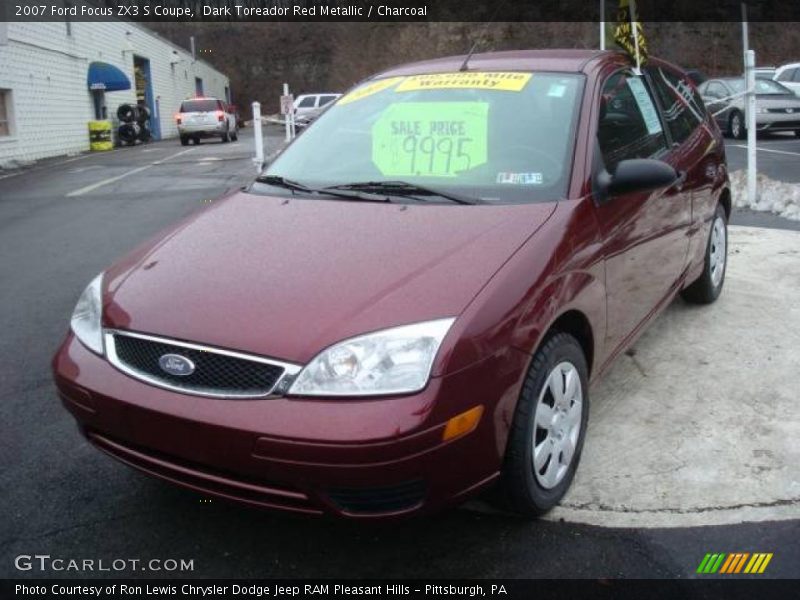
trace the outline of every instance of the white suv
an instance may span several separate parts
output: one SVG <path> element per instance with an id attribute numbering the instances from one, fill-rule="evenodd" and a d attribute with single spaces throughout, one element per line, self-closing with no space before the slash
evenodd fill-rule
<path id="1" fill-rule="evenodd" d="M 800 95 L 800 63 L 791 63 L 779 67 L 776 71 L 773 79 L 793 91 L 796 95 Z"/>
<path id="2" fill-rule="evenodd" d="M 195 144 L 199 144 L 201 138 L 219 137 L 223 143 L 238 140 L 238 128 L 235 115 L 231 112 L 225 102 L 215 98 L 202 97 L 186 100 L 182 102 L 179 113 L 176 117 L 176 122 L 182 146 L 188 145 L 189 141 L 193 140 Z"/>
<path id="3" fill-rule="evenodd" d="M 306 94 L 298 96 L 294 102 L 295 116 L 318 116 L 322 111 L 327 106 L 338 99 L 342 95 L 337 93 L 319 93 L 315 94 Z"/>

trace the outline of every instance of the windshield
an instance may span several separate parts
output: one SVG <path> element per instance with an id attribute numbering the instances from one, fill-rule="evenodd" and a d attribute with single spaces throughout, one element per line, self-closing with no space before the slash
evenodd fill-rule
<path id="1" fill-rule="evenodd" d="M 188 113 L 189 112 L 211 112 L 219 109 L 218 101 L 213 99 L 203 99 L 201 100 L 196 100 L 184 101 L 181 105 L 180 112 Z"/>
<path id="2" fill-rule="evenodd" d="M 365 182 L 405 182 L 488 202 L 517 203 L 564 198 L 572 162 L 575 123 L 584 77 L 575 74 L 515 72 L 460 72 L 381 79 L 359 86 L 343 97 L 292 144 L 267 168 L 263 175 L 282 177 L 316 189 Z M 251 191 L 270 194 L 293 193 L 257 182 Z"/>
<path id="3" fill-rule="evenodd" d="M 793 94 L 790 90 L 782 85 L 774 81 L 766 79 L 761 79 L 757 78 L 755 82 L 756 95 L 787 94 Z M 741 92 L 745 91 L 745 84 L 743 79 L 737 79 L 733 80 L 727 80 L 727 82 L 735 92 Z"/>

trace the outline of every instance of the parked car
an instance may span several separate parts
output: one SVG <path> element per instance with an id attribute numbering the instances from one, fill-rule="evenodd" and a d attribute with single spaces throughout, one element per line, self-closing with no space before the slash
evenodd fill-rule
<path id="1" fill-rule="evenodd" d="M 132 467 L 199 492 L 251 505 L 307 514 L 327 513 L 352 518 L 387 518 L 436 510 L 496 485 L 498 501 L 526 516 L 540 515 L 561 500 L 573 478 L 584 443 L 590 404 L 590 387 L 679 293 L 689 302 L 713 303 L 724 285 L 731 196 L 722 138 L 684 72 L 651 56 L 640 77 L 621 53 L 590 50 L 511 51 L 440 59 L 389 69 L 348 93 L 281 153 L 249 187 L 236 191 L 146 243 L 96 277 L 81 295 L 52 368 L 60 396 L 91 444 Z"/>
<path id="2" fill-rule="evenodd" d="M 223 101 L 215 98 L 207 97 L 198 97 L 183 101 L 176 117 L 176 122 L 182 146 L 188 145 L 190 140 L 199 145 L 201 138 L 219 137 L 223 143 L 238 140 L 238 128 L 235 116 Z"/>
<path id="3" fill-rule="evenodd" d="M 777 68 L 774 76 L 774 80 L 777 81 L 789 89 L 797 95 L 800 95 L 800 63 L 790 63 Z"/>
<path id="4" fill-rule="evenodd" d="M 337 93 L 317 93 L 313 94 L 304 94 L 297 97 L 294 102 L 294 106 L 295 116 L 301 116 L 312 115 L 316 116 L 320 114 L 324 108 L 337 100 L 342 95 Z"/>
<path id="5" fill-rule="evenodd" d="M 761 79 L 766 79 L 773 80 L 776 73 L 777 68 L 772 66 L 767 67 L 755 67 L 755 77 Z"/>
<path id="6" fill-rule="evenodd" d="M 800 100 L 786 87 L 775 81 L 767 79 L 756 79 L 756 131 L 793 131 L 800 137 Z M 744 78 L 724 78 L 710 80 L 700 85 L 699 91 L 721 129 L 735 139 L 744 139 L 746 135 L 745 109 L 746 97 L 742 95 L 730 98 L 736 94 L 740 94 L 745 91 L 746 87 Z"/>

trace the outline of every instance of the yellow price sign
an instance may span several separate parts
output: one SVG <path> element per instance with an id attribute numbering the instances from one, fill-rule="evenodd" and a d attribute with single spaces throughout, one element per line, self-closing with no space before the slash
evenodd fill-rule
<path id="1" fill-rule="evenodd" d="M 486 163 L 488 152 L 488 102 L 409 102 L 390 104 L 372 127 L 372 161 L 383 175 L 402 177 L 416 176 L 455 177 L 459 173 Z"/>
<path id="2" fill-rule="evenodd" d="M 444 73 L 409 76 L 396 88 L 396 92 L 415 91 L 433 89 L 485 89 L 520 92 L 532 77 L 532 73 L 512 72 L 455 72 L 453 73 Z"/>

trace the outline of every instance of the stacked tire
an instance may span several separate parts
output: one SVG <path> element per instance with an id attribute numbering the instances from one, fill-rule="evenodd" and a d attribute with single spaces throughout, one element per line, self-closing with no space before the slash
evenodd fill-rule
<path id="1" fill-rule="evenodd" d="M 117 112 L 117 116 L 120 122 L 118 129 L 118 136 L 122 144 L 133 145 L 138 141 L 145 142 L 149 142 L 152 136 L 149 122 L 150 116 L 150 112 L 146 107 L 136 104 L 124 104 L 119 106 Z"/>

